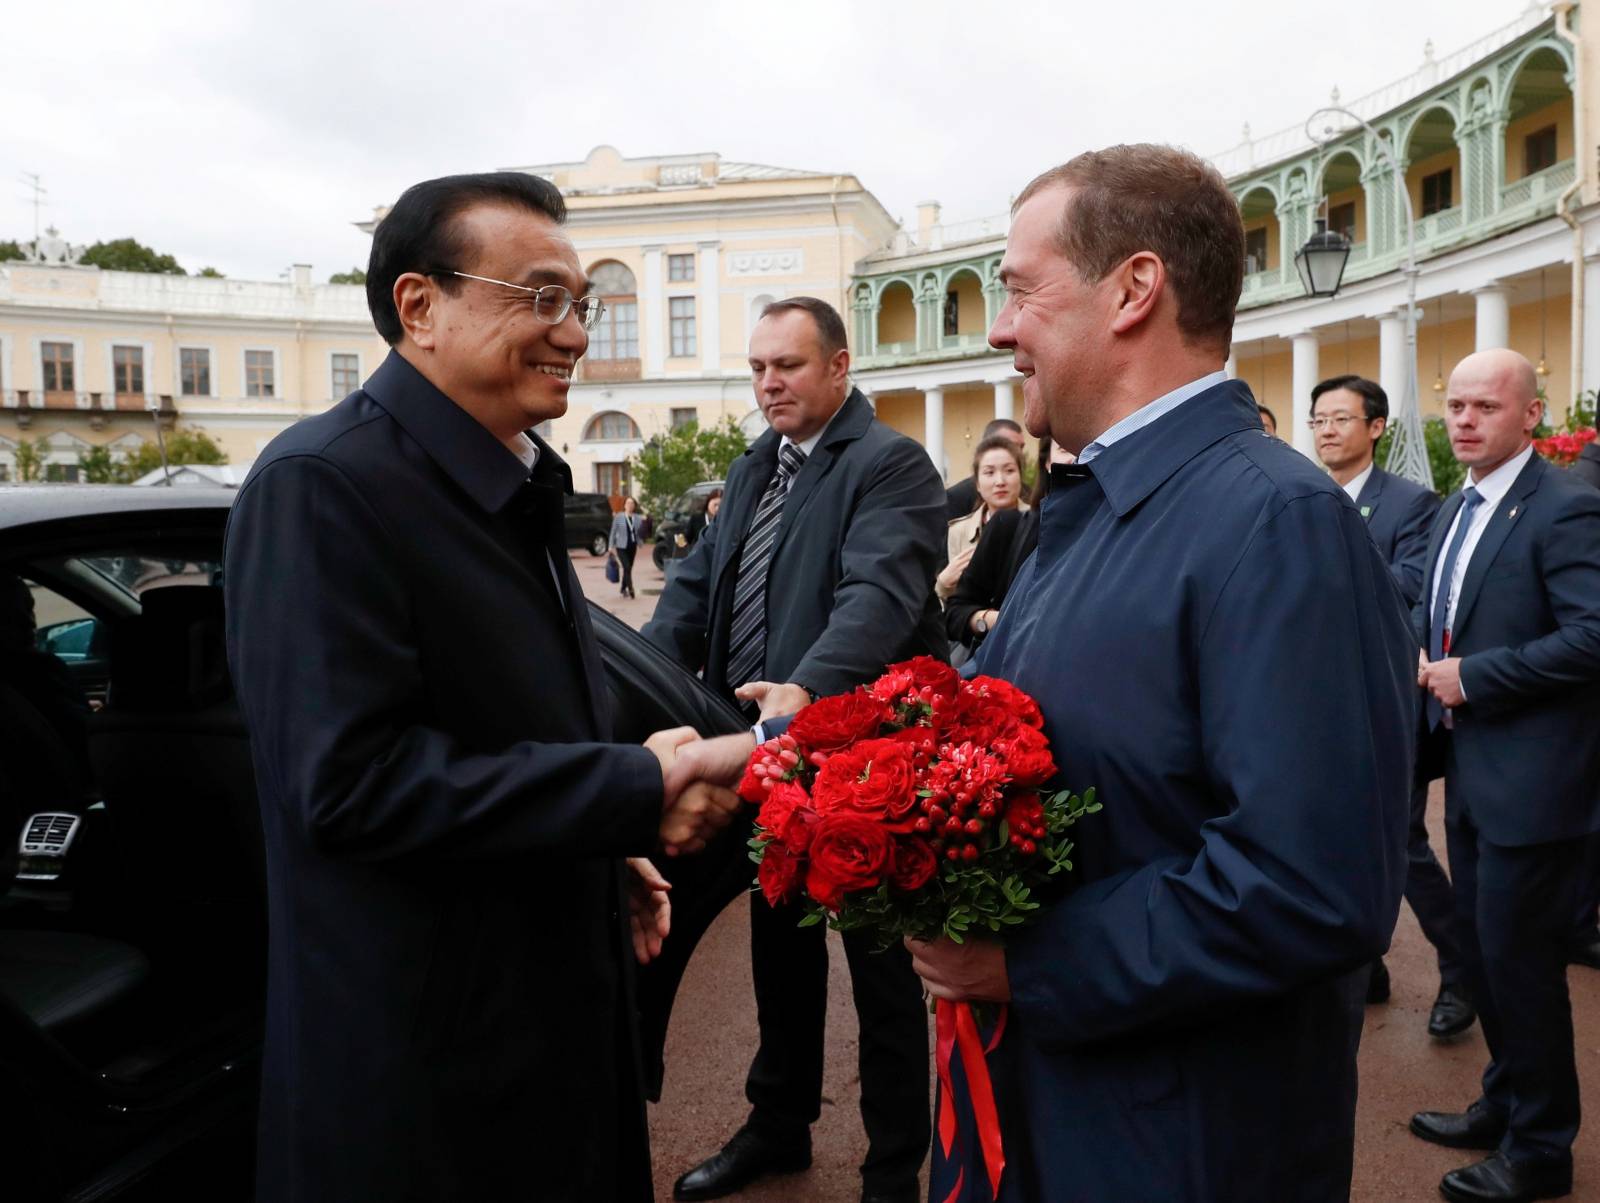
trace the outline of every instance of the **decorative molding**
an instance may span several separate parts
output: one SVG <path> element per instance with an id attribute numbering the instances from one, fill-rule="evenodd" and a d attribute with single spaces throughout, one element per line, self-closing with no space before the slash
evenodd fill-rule
<path id="1" fill-rule="evenodd" d="M 805 269 L 804 253 L 799 247 L 778 249 L 734 252 L 726 256 L 726 274 L 731 277 L 763 276 L 789 276 L 801 274 Z"/>

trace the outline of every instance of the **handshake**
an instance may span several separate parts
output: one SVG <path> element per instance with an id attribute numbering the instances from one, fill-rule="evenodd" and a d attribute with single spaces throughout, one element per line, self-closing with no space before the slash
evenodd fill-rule
<path id="1" fill-rule="evenodd" d="M 647 739 L 644 746 L 658 757 L 663 771 L 663 809 L 659 829 L 661 848 L 669 858 L 702 850 L 712 836 L 733 821 L 743 803 L 732 787 L 739 779 L 754 746 L 754 736 L 747 733 L 704 739 L 691 727 L 682 727 L 656 732 Z"/>

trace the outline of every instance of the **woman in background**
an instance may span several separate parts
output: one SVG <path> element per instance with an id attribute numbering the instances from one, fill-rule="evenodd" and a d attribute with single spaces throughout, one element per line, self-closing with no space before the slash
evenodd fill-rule
<path id="1" fill-rule="evenodd" d="M 1015 444 L 1007 437 L 994 436 L 980 441 L 974 453 L 973 472 L 980 503 L 972 513 L 948 523 L 947 565 L 936 578 L 935 589 L 941 603 L 950 598 L 972 558 L 981 533 L 996 514 L 1014 510 L 1023 505 L 1021 456 Z"/>
<path id="2" fill-rule="evenodd" d="M 614 515 L 609 538 L 610 555 L 619 563 L 621 578 L 621 595 L 630 598 L 635 596 L 632 578 L 632 570 L 641 536 L 637 501 L 631 496 L 624 499 L 622 511 Z"/>

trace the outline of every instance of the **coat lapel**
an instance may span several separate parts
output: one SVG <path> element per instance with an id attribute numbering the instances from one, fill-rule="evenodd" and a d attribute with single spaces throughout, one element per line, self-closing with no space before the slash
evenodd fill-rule
<path id="1" fill-rule="evenodd" d="M 1545 469 L 1544 460 L 1535 453 L 1500 502 L 1473 552 L 1464 576 L 1452 626 L 1453 639 L 1465 629 L 1468 618 L 1490 568 L 1525 506 L 1526 498 L 1536 490 Z"/>
<path id="2" fill-rule="evenodd" d="M 1387 474 L 1380 468 L 1374 465 L 1372 472 L 1360 491 L 1356 501 L 1357 507 L 1363 517 L 1369 524 L 1380 503 Z"/>
<path id="3" fill-rule="evenodd" d="M 1439 559 L 1444 540 L 1450 529 L 1456 514 L 1463 504 L 1462 493 L 1458 491 L 1445 500 L 1441 506 L 1430 536 L 1422 598 L 1425 612 L 1431 614 L 1431 602 Z M 1423 641 L 1426 646 L 1426 636 Z"/>
<path id="4" fill-rule="evenodd" d="M 830 470 L 836 455 L 836 448 L 860 437 L 872 420 L 872 413 L 863 395 L 853 389 L 791 485 L 786 498 L 772 552 L 773 560 L 779 555 L 787 537 L 814 491 Z"/>
<path id="5" fill-rule="evenodd" d="M 729 483 L 717 521 L 723 533 L 719 538 L 719 545 L 726 540 L 723 562 L 717 570 L 717 579 L 713 584 L 713 590 L 720 586 L 723 577 L 736 567 L 744 540 L 775 467 L 780 436 L 769 428 L 729 471 Z M 733 477 L 736 470 L 741 472 L 736 488 Z"/>

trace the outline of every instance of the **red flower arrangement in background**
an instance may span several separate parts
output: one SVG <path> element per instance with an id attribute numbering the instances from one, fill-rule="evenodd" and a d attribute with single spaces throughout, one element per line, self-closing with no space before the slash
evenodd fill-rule
<path id="1" fill-rule="evenodd" d="M 1539 455 L 1562 467 L 1568 467 L 1576 461 L 1585 446 L 1596 439 L 1596 428 L 1588 427 L 1569 433 L 1558 433 L 1547 438 L 1533 440 L 1534 446 Z"/>

